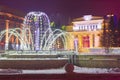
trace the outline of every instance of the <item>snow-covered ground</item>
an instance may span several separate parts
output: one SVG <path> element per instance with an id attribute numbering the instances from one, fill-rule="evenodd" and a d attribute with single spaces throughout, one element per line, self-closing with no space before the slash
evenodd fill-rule
<path id="1" fill-rule="evenodd" d="M 9 74 L 10 76 L 10 72 L 12 74 L 62 74 L 67 73 L 64 68 L 59 68 L 61 69 L 52 69 L 38 70 L 20 70 L 6 69 L 0 69 L 0 74 Z M 113 74 L 120 74 L 120 68 L 108 68 L 110 69 L 104 68 L 90 68 L 80 67 L 74 66 L 74 72 L 76 73 L 80 73 L 93 74 L 102 74 L 102 73 L 106 74 L 104 73 L 108 74 L 112 73 Z"/>
<path id="2" fill-rule="evenodd" d="M 74 72 L 79 73 L 90 73 L 95 74 L 108 73 L 119 73 L 120 75 L 120 68 L 108 68 L 110 69 L 106 68 L 91 68 L 79 67 L 75 66 Z"/>

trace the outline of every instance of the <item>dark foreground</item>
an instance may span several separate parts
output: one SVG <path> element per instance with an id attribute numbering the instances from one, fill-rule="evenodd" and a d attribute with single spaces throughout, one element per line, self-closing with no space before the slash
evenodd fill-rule
<path id="1" fill-rule="evenodd" d="M 71 73 L 67 73 L 65 74 L 12 74 L 4 75 L 0 75 L 0 80 L 120 80 L 120 74 L 87 74 L 73 73 L 69 74 Z"/>

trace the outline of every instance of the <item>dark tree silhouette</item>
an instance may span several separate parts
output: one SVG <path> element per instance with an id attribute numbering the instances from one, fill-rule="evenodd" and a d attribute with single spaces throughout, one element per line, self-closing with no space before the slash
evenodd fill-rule
<path id="1" fill-rule="evenodd" d="M 109 53 L 111 47 L 117 47 L 117 41 L 116 37 L 117 39 L 116 28 L 117 24 L 116 26 L 117 20 L 115 15 L 109 15 L 108 17 L 108 15 L 104 17 L 104 22 L 103 31 L 103 35 L 101 37 L 101 43 L 104 48 L 105 48 L 105 52 L 108 53 Z"/>
<path id="2" fill-rule="evenodd" d="M 117 26 L 116 23 L 117 25 L 117 20 L 115 15 L 111 15 L 110 18 L 109 24 L 108 25 L 108 29 L 109 41 L 110 45 L 108 46 L 113 47 L 117 47 L 117 41 L 116 30 Z"/>
<path id="3" fill-rule="evenodd" d="M 116 32 L 117 36 L 117 47 L 120 47 L 120 19 L 119 19 L 117 28 Z"/>

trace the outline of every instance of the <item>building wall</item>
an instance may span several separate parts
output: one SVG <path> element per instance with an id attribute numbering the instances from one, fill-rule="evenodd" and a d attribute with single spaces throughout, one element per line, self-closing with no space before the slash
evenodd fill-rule
<path id="1" fill-rule="evenodd" d="M 89 20 L 84 20 L 83 17 L 73 21 L 72 24 L 73 22 L 72 28 L 70 25 L 70 27 L 68 26 L 66 30 L 74 37 L 74 40 L 72 40 L 73 50 L 80 52 L 88 52 L 89 50 L 89 48 L 97 48 L 101 47 L 100 42 L 100 38 L 102 34 L 103 30 L 103 18 L 99 17 L 97 17 L 91 16 L 93 17 Z M 70 29 L 71 27 L 72 29 L 72 30 Z"/>

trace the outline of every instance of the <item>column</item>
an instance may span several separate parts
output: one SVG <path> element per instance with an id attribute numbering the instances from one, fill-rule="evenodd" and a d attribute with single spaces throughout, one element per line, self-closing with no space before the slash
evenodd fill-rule
<path id="1" fill-rule="evenodd" d="M 93 41 L 93 34 L 91 34 L 89 35 L 90 39 L 90 48 L 94 47 L 93 44 L 94 44 Z"/>
<path id="2" fill-rule="evenodd" d="M 6 30 L 5 39 L 5 50 L 8 50 L 8 44 L 9 42 L 8 37 L 9 31 L 8 33 L 9 25 L 9 20 L 6 20 L 5 22 L 6 26 Z"/>
<path id="3" fill-rule="evenodd" d="M 15 48 L 15 42 L 14 38 L 16 37 L 12 36 L 11 37 L 11 45 L 14 50 Z"/>
<path id="4" fill-rule="evenodd" d="M 83 41 L 82 36 L 80 33 L 78 36 L 78 45 L 79 43 L 78 47 L 78 51 L 81 52 L 83 47 L 83 43 L 82 39 Z"/>
<path id="5" fill-rule="evenodd" d="M 99 47 L 100 42 L 100 38 L 97 33 L 96 35 L 95 33 L 95 40 L 94 38 L 95 43 L 95 47 Z"/>
<path id="6" fill-rule="evenodd" d="M 74 48 L 77 53 L 78 51 L 78 37 L 75 37 L 74 40 Z"/>
<path id="7" fill-rule="evenodd" d="M 82 48 L 83 46 L 82 39 L 82 35 L 78 35 L 79 44 L 79 48 Z"/>
<path id="8" fill-rule="evenodd" d="M 19 50 L 19 41 L 17 36 L 16 38 L 16 42 L 15 40 L 16 44 L 16 50 Z"/>

